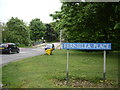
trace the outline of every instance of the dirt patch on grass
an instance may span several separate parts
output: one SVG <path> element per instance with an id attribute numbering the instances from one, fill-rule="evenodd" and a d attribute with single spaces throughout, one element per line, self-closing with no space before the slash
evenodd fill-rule
<path id="1" fill-rule="evenodd" d="M 93 82 L 86 80 L 74 79 L 70 79 L 68 82 L 68 84 L 66 84 L 66 80 L 55 80 L 56 86 L 68 86 L 72 88 L 118 88 L 118 85 L 116 81 L 112 81 L 108 80 L 110 81 L 106 80 L 105 82 L 102 80 L 101 80 L 98 82 Z"/>

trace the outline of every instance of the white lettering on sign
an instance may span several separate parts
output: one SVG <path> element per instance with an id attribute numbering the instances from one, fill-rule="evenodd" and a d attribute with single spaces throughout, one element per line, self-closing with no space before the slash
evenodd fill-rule
<path id="1" fill-rule="evenodd" d="M 94 48 L 97 49 L 109 49 L 108 45 L 110 44 L 94 44 Z"/>
<path id="2" fill-rule="evenodd" d="M 91 49 L 89 50 L 95 49 L 93 50 L 97 49 L 101 49 L 101 50 L 105 49 L 109 49 L 110 51 L 111 47 L 111 43 L 63 43 L 62 47 L 64 48 L 62 49 Z"/>

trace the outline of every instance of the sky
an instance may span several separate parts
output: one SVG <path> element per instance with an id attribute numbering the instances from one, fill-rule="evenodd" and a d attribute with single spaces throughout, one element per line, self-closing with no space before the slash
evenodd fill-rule
<path id="1" fill-rule="evenodd" d="M 12 17 L 18 17 L 18 18 L 23 20 L 24 22 L 28 23 L 33 19 L 38 18 L 44 23 L 48 23 L 52 22 L 52 17 L 49 16 L 49 14 L 53 14 L 56 11 L 60 11 L 60 9 L 62 5 L 63 4 L 59 1 L 61 0 L 0 0 L 0 22 L 4 22 L 5 23 Z"/>

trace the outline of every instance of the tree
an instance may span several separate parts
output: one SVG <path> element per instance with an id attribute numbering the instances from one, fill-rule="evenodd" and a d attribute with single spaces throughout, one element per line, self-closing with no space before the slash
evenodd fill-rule
<path id="1" fill-rule="evenodd" d="M 26 26 L 24 22 L 22 22 L 24 21 L 17 18 L 13 18 L 13 16 L 6 24 L 5 30 L 3 32 L 3 41 L 6 42 L 20 43 L 21 44 L 29 45 L 31 41 L 30 38 L 30 31 L 28 27 L 29 26 Z"/>
<path id="2" fill-rule="evenodd" d="M 3 24 L 4 23 L 0 22 L 0 43 L 2 43 L 2 36 Z"/>
<path id="3" fill-rule="evenodd" d="M 36 41 L 41 39 L 43 36 L 44 38 L 45 32 L 46 27 L 45 26 L 42 22 L 42 21 L 39 20 L 41 19 L 36 18 L 31 21 L 29 26 L 31 31 L 30 34 L 31 32 L 31 37 L 30 35 L 31 39 L 32 40 L 36 42 Z"/>
<path id="4" fill-rule="evenodd" d="M 54 13 L 56 14 L 51 14 L 51 15 L 56 23 L 56 28 L 60 29 L 64 29 L 66 34 L 66 41 L 71 42 L 100 42 L 112 43 L 114 47 L 115 45 L 119 46 L 117 38 L 120 38 L 120 30 L 118 30 L 118 28 L 120 21 L 120 7 L 119 3 L 76 3 L 70 2 L 72 3 L 63 3 L 62 8 L 61 6 L 61 11 Z"/>
<path id="5" fill-rule="evenodd" d="M 51 24 L 45 24 L 46 28 L 45 39 L 46 40 L 50 42 L 52 41 L 56 41 L 58 38 L 58 32 L 54 30 Z"/>

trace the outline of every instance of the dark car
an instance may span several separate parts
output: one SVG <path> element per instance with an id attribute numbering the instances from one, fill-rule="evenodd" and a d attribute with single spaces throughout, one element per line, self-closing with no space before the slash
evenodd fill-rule
<path id="1" fill-rule="evenodd" d="M 51 49 L 55 50 L 55 48 L 54 44 L 48 44 L 45 46 L 45 50 L 53 48 Z"/>
<path id="2" fill-rule="evenodd" d="M 0 53 L 10 53 L 8 54 L 15 53 L 19 53 L 20 51 L 20 50 L 16 45 L 15 43 L 2 43 L 4 44 L 0 44 Z"/>

